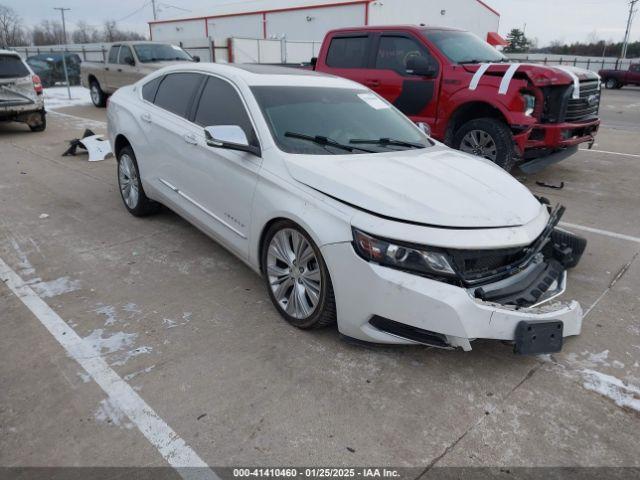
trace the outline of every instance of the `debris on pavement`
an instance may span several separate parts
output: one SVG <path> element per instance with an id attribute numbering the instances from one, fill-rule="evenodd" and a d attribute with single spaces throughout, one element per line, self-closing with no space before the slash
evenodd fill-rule
<path id="1" fill-rule="evenodd" d="M 101 135 L 97 135 L 89 129 L 86 128 L 82 138 L 69 141 L 69 147 L 61 156 L 75 156 L 78 148 L 86 150 L 89 154 L 89 161 L 98 161 L 103 160 L 112 154 L 110 143 Z"/>

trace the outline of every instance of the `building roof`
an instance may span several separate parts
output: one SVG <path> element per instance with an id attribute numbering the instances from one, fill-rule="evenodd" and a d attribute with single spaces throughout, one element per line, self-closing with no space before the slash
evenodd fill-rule
<path id="1" fill-rule="evenodd" d="M 183 18 L 157 20 L 148 22 L 150 24 L 188 20 L 203 19 L 207 18 L 253 14 L 258 14 L 281 11 L 305 9 L 308 8 L 328 7 L 344 5 L 364 4 L 371 3 L 376 0 L 249 0 L 240 2 L 225 4 L 208 8 L 207 11 L 195 11 L 196 15 Z M 482 0 L 473 0 L 481 5 L 499 17 L 499 13 Z"/>

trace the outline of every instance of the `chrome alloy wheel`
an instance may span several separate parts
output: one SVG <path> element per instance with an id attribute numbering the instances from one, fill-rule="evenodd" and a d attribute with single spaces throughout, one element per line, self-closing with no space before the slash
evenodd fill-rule
<path id="1" fill-rule="evenodd" d="M 284 228 L 276 233 L 271 240 L 267 252 L 267 273 L 270 287 L 275 298 L 281 308 L 289 315 L 297 319 L 306 319 L 313 314 L 320 300 L 322 284 L 320 265 L 313 248 L 307 239 L 297 230 L 289 228 Z"/>
<path id="2" fill-rule="evenodd" d="M 132 159 L 128 154 L 125 153 L 121 155 L 118 166 L 119 184 L 122 197 L 126 204 L 131 209 L 135 209 L 138 204 L 139 198 L 138 175 Z"/>
<path id="3" fill-rule="evenodd" d="M 90 90 L 90 95 L 92 100 L 95 105 L 98 105 L 100 102 L 100 94 L 97 86 L 94 82 L 93 86 L 92 84 Z"/>
<path id="4" fill-rule="evenodd" d="M 491 135 L 485 131 L 481 130 L 470 130 L 463 138 L 460 145 L 460 150 L 474 155 L 483 157 L 494 162 L 496 161 L 497 155 L 497 147 L 495 142 Z"/>

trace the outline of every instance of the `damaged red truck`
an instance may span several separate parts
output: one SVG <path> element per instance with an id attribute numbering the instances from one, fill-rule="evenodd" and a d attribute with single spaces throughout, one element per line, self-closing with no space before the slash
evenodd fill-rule
<path id="1" fill-rule="evenodd" d="M 601 85 L 599 75 L 589 71 L 567 66 L 548 66 L 512 63 L 498 51 L 471 33 L 456 29 L 413 26 L 387 26 L 350 28 L 330 31 L 324 39 L 318 58 L 313 61 L 315 70 L 351 79 L 367 86 L 392 103 L 415 122 L 425 123 L 430 127 L 433 137 L 453 147 L 488 159 L 508 170 L 517 165 L 525 172 L 534 172 L 573 154 L 581 143 L 592 145 L 600 123 L 598 117 Z"/>

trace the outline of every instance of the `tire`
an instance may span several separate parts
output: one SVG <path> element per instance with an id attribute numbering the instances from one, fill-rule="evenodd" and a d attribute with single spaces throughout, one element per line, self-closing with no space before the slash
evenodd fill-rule
<path id="1" fill-rule="evenodd" d="M 462 125 L 455 133 L 453 137 L 452 147 L 459 150 L 488 159 L 507 171 L 511 170 L 515 163 L 515 156 L 513 136 L 509 128 L 503 121 L 493 118 L 479 118 L 470 121 Z M 473 145 L 474 141 L 478 145 Z M 483 142 L 486 142 L 483 147 Z"/>
<path id="2" fill-rule="evenodd" d="M 148 198 L 145 193 L 141 182 L 138 165 L 133 150 L 128 146 L 121 149 L 118 153 L 117 165 L 118 167 L 118 183 L 120 195 L 127 210 L 133 215 L 139 217 L 147 216 L 156 212 L 159 207 L 158 203 Z"/>
<path id="3" fill-rule="evenodd" d="M 287 322 L 301 329 L 311 329 L 324 327 L 336 323 L 336 307 L 334 293 L 328 269 L 319 249 L 307 233 L 294 222 L 283 220 L 272 225 L 265 234 L 262 246 L 261 265 L 268 293 L 276 309 Z M 301 266 L 297 263 L 296 250 L 306 258 Z M 300 238 L 306 243 L 297 243 Z M 294 296 L 294 289 L 300 295 Z M 316 282 L 319 278 L 319 288 Z M 294 244 L 300 247 L 295 249 Z"/>
<path id="4" fill-rule="evenodd" d="M 618 82 L 616 79 L 612 78 L 608 78 L 605 82 L 605 88 L 608 89 L 614 89 L 621 88 L 618 86 Z"/>
<path id="5" fill-rule="evenodd" d="M 43 112 L 40 113 L 41 117 L 41 123 L 38 125 L 29 125 L 30 130 L 33 132 L 43 132 L 46 128 L 46 114 Z"/>
<path id="6" fill-rule="evenodd" d="M 92 80 L 90 84 L 90 94 L 92 102 L 96 107 L 100 108 L 104 108 L 106 104 L 106 100 L 107 96 L 102 90 L 99 84 L 96 80 Z"/>

